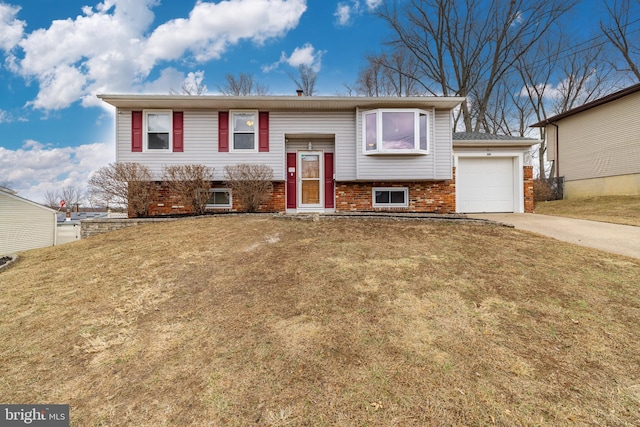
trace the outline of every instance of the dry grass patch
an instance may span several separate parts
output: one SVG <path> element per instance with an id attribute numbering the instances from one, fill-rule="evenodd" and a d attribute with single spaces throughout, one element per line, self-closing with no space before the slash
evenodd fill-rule
<path id="1" fill-rule="evenodd" d="M 543 214 L 614 223 L 626 225 L 640 226 L 640 196 L 604 196 L 600 197 L 593 197 L 581 199 L 549 201 L 537 203 L 535 207 L 536 213 Z"/>
<path id="2" fill-rule="evenodd" d="M 73 426 L 135 425 L 139 426 L 350 425 L 392 426 L 459 425 L 640 425 L 640 261 L 549 240 L 537 235 L 496 226 L 384 220 L 284 221 L 262 216 L 195 219 L 134 227 L 58 247 L 25 252 L 16 265 L 0 274 L 0 395 L 3 401 L 70 403 Z"/>

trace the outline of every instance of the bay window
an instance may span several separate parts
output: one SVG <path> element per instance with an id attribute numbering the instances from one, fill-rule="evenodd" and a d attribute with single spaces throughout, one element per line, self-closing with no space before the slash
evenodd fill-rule
<path id="1" fill-rule="evenodd" d="M 429 127 L 428 112 L 416 109 L 378 109 L 363 113 L 363 140 L 365 154 L 427 154 L 429 150 L 428 137 Z"/>

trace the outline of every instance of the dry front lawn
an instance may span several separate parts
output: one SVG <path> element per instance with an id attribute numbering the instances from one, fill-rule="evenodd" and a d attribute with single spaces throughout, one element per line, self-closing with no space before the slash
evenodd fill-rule
<path id="1" fill-rule="evenodd" d="M 269 216 L 230 216 L 192 219 L 135 227 L 53 248 L 25 252 L 16 264 L 0 274 L 0 400 L 4 403 L 69 403 L 73 426 L 439 426 L 456 425 L 477 426 L 640 425 L 640 261 L 550 240 L 533 234 L 498 226 L 437 222 L 341 219 L 314 222 L 276 219 Z"/>
<path id="2" fill-rule="evenodd" d="M 537 203 L 535 207 L 536 213 L 548 215 L 560 216 L 628 225 L 640 226 L 640 196 L 603 196 L 580 199 L 552 201 Z"/>

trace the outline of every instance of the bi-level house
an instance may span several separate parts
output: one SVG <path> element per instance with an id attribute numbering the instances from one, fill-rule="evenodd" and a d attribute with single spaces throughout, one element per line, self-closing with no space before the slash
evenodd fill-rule
<path id="1" fill-rule="evenodd" d="M 163 165 L 184 164 L 203 164 L 214 169 L 215 176 L 210 189 L 212 195 L 209 207 L 213 210 L 236 210 L 233 195 L 224 183 L 224 166 L 240 164 L 260 164 L 269 166 L 274 172 L 273 190 L 268 202 L 261 206 L 261 211 L 296 213 L 310 212 L 389 211 L 448 213 L 463 212 L 524 212 L 533 210 L 530 146 L 538 141 L 509 137 L 489 138 L 485 135 L 459 134 L 455 140 L 452 130 L 452 112 L 464 99 L 459 97 L 346 97 L 254 96 L 248 97 L 149 95 L 99 95 L 101 100 L 116 107 L 116 162 L 142 162 L 161 180 Z M 152 215 L 172 214 L 176 211 L 163 192 L 158 192 L 149 209 Z"/>

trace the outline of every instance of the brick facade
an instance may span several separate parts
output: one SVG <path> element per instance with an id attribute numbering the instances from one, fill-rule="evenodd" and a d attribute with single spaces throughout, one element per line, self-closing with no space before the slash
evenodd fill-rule
<path id="1" fill-rule="evenodd" d="M 335 206 L 336 212 L 380 212 L 389 211 L 437 213 L 447 214 L 456 212 L 456 190 L 455 179 L 438 181 L 394 182 L 335 182 Z M 149 216 L 159 216 L 189 214 L 193 212 L 192 207 L 182 205 L 179 198 L 170 192 L 169 188 L 161 182 L 153 182 L 149 184 L 151 188 L 151 201 L 149 205 Z M 408 188 L 409 199 L 407 208 L 385 208 L 373 207 L 372 195 L 373 187 Z M 286 182 L 274 182 L 271 196 L 265 204 L 260 207 L 259 212 L 286 212 Z M 533 166 L 524 166 L 524 206 L 525 212 L 533 212 L 534 208 L 533 191 Z M 233 207 L 229 209 L 212 209 L 211 212 L 243 212 L 243 207 L 238 200 L 233 199 Z M 211 188 L 226 188 L 223 182 L 213 182 Z M 455 178 L 455 167 L 452 174 Z M 134 216 L 129 212 L 130 217 Z"/>
<path id="2" fill-rule="evenodd" d="M 419 212 L 440 213 L 444 214 L 456 212 L 455 180 L 446 180 L 444 181 L 396 182 L 370 182 L 362 183 L 358 182 L 336 183 L 336 212 L 367 211 Z M 373 207 L 372 192 L 374 187 L 408 187 L 408 207 L 400 208 L 396 207 L 388 208 Z"/>
<path id="3" fill-rule="evenodd" d="M 179 197 L 171 192 L 168 186 L 162 182 L 158 181 L 149 183 L 150 191 L 149 216 L 161 216 L 172 215 L 193 214 L 193 207 L 189 205 L 183 205 Z M 284 182 L 273 182 L 273 188 L 272 193 L 267 202 L 258 209 L 259 212 L 284 212 L 286 203 L 285 190 L 286 186 Z M 210 209 L 209 212 L 242 212 L 244 209 L 241 203 L 232 197 L 233 206 L 229 209 L 222 208 Z M 221 182 L 213 182 L 210 188 L 228 188 Z M 129 211 L 129 217 L 134 217 L 133 213 Z"/>
<path id="4" fill-rule="evenodd" d="M 524 211 L 528 213 L 534 213 L 534 206 L 533 171 L 533 166 L 524 166 L 523 176 L 524 186 L 524 190 L 523 194 L 524 196 Z"/>

